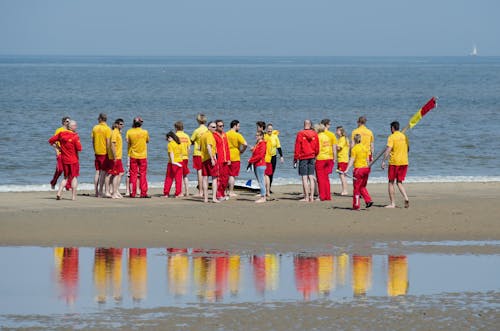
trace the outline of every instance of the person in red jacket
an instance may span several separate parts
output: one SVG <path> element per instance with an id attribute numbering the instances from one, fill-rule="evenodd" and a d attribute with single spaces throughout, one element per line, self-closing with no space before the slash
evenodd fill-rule
<path id="1" fill-rule="evenodd" d="M 228 139 L 224 130 L 224 122 L 221 120 L 216 120 L 216 130 L 213 135 L 215 139 L 216 143 L 217 153 L 217 161 L 219 169 L 219 173 L 218 182 L 217 192 L 216 196 L 219 201 L 223 201 L 229 199 L 229 196 L 226 197 L 226 190 L 228 186 L 229 180 L 229 165 L 231 164 L 230 155 L 229 144 Z"/>
<path id="2" fill-rule="evenodd" d="M 314 202 L 315 180 L 315 159 L 319 152 L 319 142 L 317 133 L 312 128 L 312 124 L 310 120 L 304 120 L 304 129 L 298 132 L 296 137 L 294 153 L 294 167 L 297 167 L 297 161 L 298 163 L 298 173 L 302 178 L 302 182 L 304 194 L 304 198 L 300 201 Z"/>
<path id="3" fill-rule="evenodd" d="M 56 146 L 56 142 L 58 142 L 62 160 L 64 176 L 64 180 L 60 184 L 57 194 L 56 199 L 60 200 L 63 189 L 68 181 L 71 183 L 72 193 L 72 200 L 76 200 L 77 182 L 77 178 L 79 175 L 79 158 L 78 154 L 82 149 L 79 136 L 76 132 L 77 122 L 71 119 L 68 125 L 69 130 L 59 132 L 59 133 L 51 137 L 48 142 L 53 146 Z"/>
<path id="4" fill-rule="evenodd" d="M 252 164 L 255 170 L 256 176 L 259 183 L 260 189 L 260 198 L 254 202 L 261 203 L 266 202 L 266 186 L 264 180 L 264 174 L 266 167 L 265 157 L 266 153 L 267 145 L 266 141 L 264 141 L 264 131 L 256 131 L 256 143 L 252 150 L 252 155 L 248 162 L 248 169 Z"/>

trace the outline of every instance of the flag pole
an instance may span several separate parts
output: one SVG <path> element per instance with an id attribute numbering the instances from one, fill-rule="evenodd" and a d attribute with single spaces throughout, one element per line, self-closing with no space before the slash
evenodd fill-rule
<path id="1" fill-rule="evenodd" d="M 437 103 L 437 97 L 432 97 L 426 104 L 415 113 L 409 121 L 406 127 L 401 130 L 403 134 L 408 130 L 412 128 L 420 121 L 422 117 L 426 114 L 432 109 L 437 106 L 436 101 Z M 377 154 L 375 158 L 370 162 L 369 167 L 371 168 L 374 163 L 383 155 L 386 149 L 385 148 Z"/>

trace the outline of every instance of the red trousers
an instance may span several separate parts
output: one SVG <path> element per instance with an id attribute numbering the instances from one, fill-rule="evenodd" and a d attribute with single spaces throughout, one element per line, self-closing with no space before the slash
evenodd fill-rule
<path id="1" fill-rule="evenodd" d="M 173 182 L 175 179 L 175 196 L 178 196 L 182 194 L 183 169 L 184 168 L 171 164 L 173 163 L 168 163 L 167 168 L 166 175 L 164 183 L 164 187 L 163 194 L 168 197 Z"/>
<path id="2" fill-rule="evenodd" d="M 56 168 L 54 173 L 53 178 L 50 183 L 52 187 L 53 186 L 56 186 L 59 178 L 63 173 L 62 155 L 60 154 L 59 153 L 56 157 Z M 71 181 L 67 181 L 65 189 L 67 190 L 71 189 Z"/>
<path id="3" fill-rule="evenodd" d="M 219 173 L 217 185 L 218 185 L 217 189 L 217 193 L 216 198 L 221 198 L 225 197 L 225 192 L 228 186 L 229 176 L 229 165 L 226 163 L 220 163 L 218 164 L 219 168 Z"/>
<path id="4" fill-rule="evenodd" d="M 138 173 L 140 176 L 139 180 L 140 190 L 140 196 L 143 197 L 147 196 L 148 187 L 147 176 L 146 178 L 147 170 L 147 159 L 137 159 L 130 157 L 130 168 L 129 168 L 131 191 L 130 192 L 130 197 L 135 197 L 137 192 L 137 179 Z"/>
<path id="5" fill-rule="evenodd" d="M 367 168 L 355 168 L 353 172 L 353 177 L 357 178 L 353 182 L 353 209 L 360 209 L 360 195 L 364 200 L 366 204 L 372 201 L 371 196 L 366 188 L 370 172 L 370 168 L 366 167 Z"/>
<path id="6" fill-rule="evenodd" d="M 327 200 L 331 200 L 331 195 L 329 178 L 329 174 L 333 166 L 333 160 L 316 160 L 315 167 L 318 186 L 319 197 L 321 201 Z"/>

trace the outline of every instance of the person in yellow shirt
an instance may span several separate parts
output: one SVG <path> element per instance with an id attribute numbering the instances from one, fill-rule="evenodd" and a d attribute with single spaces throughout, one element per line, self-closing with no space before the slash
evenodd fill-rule
<path id="1" fill-rule="evenodd" d="M 268 150 L 266 154 L 266 172 L 265 175 L 269 177 L 268 193 L 271 193 L 271 188 L 273 180 L 274 175 L 276 170 L 277 158 L 277 154 L 281 155 L 280 156 L 280 162 L 284 164 L 283 154 L 279 137 L 279 131 L 273 129 L 273 123 L 268 123 L 266 127 L 266 134 L 264 140 L 266 141 Z M 267 163 L 270 163 L 271 169 L 267 169 L 269 167 Z"/>
<path id="2" fill-rule="evenodd" d="M 110 183 L 110 189 L 111 197 L 115 199 L 119 199 L 123 198 L 119 191 L 120 182 L 122 177 L 124 173 L 124 169 L 122 159 L 122 145 L 123 147 L 122 137 L 121 133 L 124 125 L 124 120 L 120 118 L 115 120 L 111 137 L 110 141 L 111 141 L 108 157 L 110 161 L 110 168 L 107 173 L 111 176 Z"/>
<path id="3" fill-rule="evenodd" d="M 60 145 L 57 141 L 55 145 L 54 143 L 54 149 L 56 153 L 56 168 L 52 179 L 50 182 L 51 188 L 54 189 L 56 188 L 57 182 L 59 178 L 63 173 L 63 167 L 62 158 L 60 150 Z M 66 116 L 61 119 L 62 126 L 55 130 L 54 136 L 55 135 L 59 134 L 59 132 L 68 130 L 68 125 L 70 121 L 70 116 Z M 66 185 L 66 190 L 72 189 L 71 188 L 71 183 L 68 182 Z"/>
<path id="4" fill-rule="evenodd" d="M 203 191 L 202 191 L 204 202 L 208 202 L 208 177 L 211 176 L 212 178 L 212 200 L 215 204 L 219 202 L 216 196 L 217 192 L 218 176 L 219 176 L 217 160 L 217 151 L 216 142 L 214 136 L 216 129 L 216 123 L 213 121 L 208 124 L 208 130 L 201 136 L 200 143 L 200 147 L 202 163 L 202 185 Z"/>
<path id="5" fill-rule="evenodd" d="M 360 118 L 359 116 L 357 123 L 358 127 L 354 130 L 352 131 L 351 136 L 351 146 L 355 146 L 354 140 L 354 136 L 358 133 L 361 137 L 361 143 L 368 149 L 369 153 L 369 161 L 372 161 L 374 150 L 374 136 L 371 130 L 366 127 L 366 124 L 367 120 L 365 116 L 361 116 Z"/>
<path id="6" fill-rule="evenodd" d="M 200 141 L 202 136 L 208 129 L 206 125 L 205 125 L 207 121 L 207 117 L 203 114 L 199 113 L 196 118 L 198 124 L 198 128 L 194 130 L 191 136 L 191 141 L 194 146 L 193 151 L 193 155 L 192 159 L 193 163 L 193 168 L 196 170 L 197 174 L 198 185 L 199 195 L 201 197 L 203 196 L 202 181 L 202 162 L 200 145 Z"/>
<path id="7" fill-rule="evenodd" d="M 331 167 L 329 170 L 328 174 L 329 174 L 333 173 L 334 163 L 337 157 L 337 140 L 336 136 L 334 132 L 330 131 L 331 124 L 331 120 L 327 118 L 321 121 L 321 122 L 325 127 L 325 134 L 329 137 L 331 145 L 332 145 L 333 157 L 333 161 L 330 165 Z"/>
<path id="8" fill-rule="evenodd" d="M 174 132 L 171 131 L 166 134 L 166 140 L 168 141 L 167 150 L 169 159 L 167 167 L 166 175 L 164 183 L 164 189 L 163 191 L 164 197 L 168 198 L 173 181 L 175 180 L 175 197 L 178 198 L 182 197 L 182 191 L 183 161 L 184 147 L 179 138 Z"/>
<path id="9" fill-rule="evenodd" d="M 362 196 L 365 202 L 367 208 L 371 207 L 373 203 L 368 191 L 366 188 L 370 171 L 369 165 L 369 151 L 361 142 L 361 135 L 357 133 L 354 137 L 355 146 L 351 149 L 351 156 L 346 171 L 347 173 L 352 166 L 354 167 L 353 174 L 353 210 L 360 210 L 360 196 Z"/>
<path id="10" fill-rule="evenodd" d="M 240 123 L 237 119 L 230 122 L 231 129 L 225 133 L 228 139 L 230 154 L 230 160 L 231 162 L 229 166 L 229 180 L 228 184 L 229 196 L 232 197 L 237 196 L 234 191 L 235 178 L 239 176 L 240 169 L 241 163 L 240 155 L 246 151 L 247 147 L 247 143 L 243 136 L 239 132 L 240 127 Z"/>
<path id="11" fill-rule="evenodd" d="M 96 172 L 94 177 L 95 195 L 97 197 L 111 197 L 109 194 L 109 178 L 107 175 L 109 168 L 109 162 L 108 153 L 110 146 L 111 130 L 107 123 L 107 115 L 101 112 L 98 117 L 98 124 L 93 127 L 91 135 L 95 156 L 95 166 Z"/>
<path id="12" fill-rule="evenodd" d="M 151 198 L 148 194 L 147 169 L 147 145 L 149 142 L 149 135 L 147 130 L 142 129 L 143 121 L 141 117 L 134 117 L 132 128 L 127 131 L 126 136 L 130 166 L 129 170 L 130 174 L 130 197 L 135 198 L 137 191 L 137 178 L 139 172 L 140 180 L 139 178 L 140 194 L 140 198 Z"/>
<path id="13" fill-rule="evenodd" d="M 316 175 L 318 186 L 319 199 L 322 201 L 331 200 L 331 196 L 329 176 L 331 172 L 334 157 L 333 154 L 332 140 L 325 131 L 326 129 L 324 124 L 317 124 L 314 129 L 318 132 L 319 148 L 319 153 L 316 157 L 316 161 L 315 165 Z"/>
<path id="14" fill-rule="evenodd" d="M 389 181 L 388 188 L 390 203 L 386 208 L 396 208 L 395 197 L 395 189 L 394 185 L 396 180 L 398 188 L 404 199 L 404 207 L 409 208 L 409 201 L 403 182 L 406 176 L 408 167 L 408 158 L 409 144 L 407 136 L 399 131 L 400 124 L 396 120 L 390 124 L 391 130 L 391 134 L 387 140 L 387 144 L 382 163 L 382 169 L 385 169 L 385 160 L 389 157 L 388 179 Z"/>
<path id="15" fill-rule="evenodd" d="M 182 147 L 182 165 L 183 187 L 183 195 L 188 197 L 189 193 L 189 185 L 188 174 L 190 173 L 189 166 L 189 153 L 191 144 L 191 140 L 189 136 L 183 131 L 184 129 L 183 122 L 179 121 L 174 124 L 175 131 L 176 130 L 175 134 L 179 139 L 181 143 Z"/>
<path id="16" fill-rule="evenodd" d="M 344 173 L 347 168 L 348 163 L 349 159 L 349 152 L 350 146 L 349 141 L 347 138 L 345 130 L 342 126 L 337 126 L 336 133 L 338 137 L 337 144 L 337 168 L 339 171 L 339 176 L 341 183 L 342 189 L 340 195 L 344 196 L 348 194 L 347 189 L 347 182 L 346 177 Z"/>

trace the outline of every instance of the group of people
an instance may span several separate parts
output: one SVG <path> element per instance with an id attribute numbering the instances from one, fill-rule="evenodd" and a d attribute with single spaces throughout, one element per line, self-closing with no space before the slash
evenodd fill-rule
<path id="1" fill-rule="evenodd" d="M 234 189 L 235 179 L 239 176 L 241 165 L 241 155 L 248 149 L 248 143 L 239 131 L 241 126 L 238 120 L 230 122 L 230 129 L 225 132 L 223 120 L 208 121 L 204 114 L 197 114 L 198 126 L 190 136 L 184 132 L 184 124 L 179 121 L 174 124 L 174 129 L 166 134 L 168 162 L 164 182 L 163 196 L 168 198 L 174 181 L 175 185 L 174 198 L 189 196 L 189 155 L 193 145 L 192 166 L 196 172 L 198 195 L 206 202 L 218 203 L 236 196 Z M 348 195 L 346 177 L 353 168 L 353 210 L 359 210 L 363 198 L 366 209 L 374 205 L 366 186 L 373 162 L 374 144 L 373 132 L 366 127 L 366 117 L 360 116 L 350 140 L 342 126 L 336 127 L 335 133 L 330 130 L 331 122 L 328 118 L 315 125 L 309 120 L 305 120 L 303 129 L 297 133 L 294 148 L 293 164 L 301 177 L 304 197 L 300 201 L 313 202 L 317 193 L 319 200 L 331 200 L 329 175 L 333 173 L 336 161 L 342 189 L 338 195 Z M 123 198 L 118 189 L 125 171 L 122 160 L 122 139 L 123 119 L 116 119 L 111 129 L 107 124 L 107 115 L 101 113 L 91 135 L 95 157 L 95 172 L 94 182 L 96 197 Z M 260 188 L 256 203 L 266 202 L 272 193 L 271 188 L 278 158 L 284 162 L 278 130 L 274 129 L 272 124 L 258 121 L 256 125 L 255 144 L 250 147 L 251 153 L 246 165 L 247 170 L 253 169 Z M 57 165 L 51 185 L 54 189 L 59 176 L 64 172 L 64 178 L 59 187 L 56 198 L 60 199 L 64 188 L 72 191 L 72 198 L 76 199 L 77 179 L 79 172 L 78 152 L 82 149 L 76 129 L 78 124 L 68 117 L 63 117 L 61 126 L 48 141 L 56 149 Z M 126 195 L 132 198 L 137 197 L 137 185 L 140 192 L 139 197 L 148 199 L 147 162 L 147 145 L 149 141 L 148 131 L 142 128 L 143 121 L 141 117 L 135 117 L 131 129 L 126 132 L 127 157 Z M 388 178 L 389 184 L 388 189 L 390 201 L 386 208 L 396 208 L 395 191 L 396 184 L 403 196 L 405 208 L 409 208 L 409 201 L 403 182 L 407 173 L 409 144 L 406 136 L 399 130 L 399 122 L 391 122 L 391 131 L 383 154 L 382 169 L 387 165 L 385 160 L 389 160 Z M 209 176 L 211 180 L 211 195 L 209 195 Z"/>

